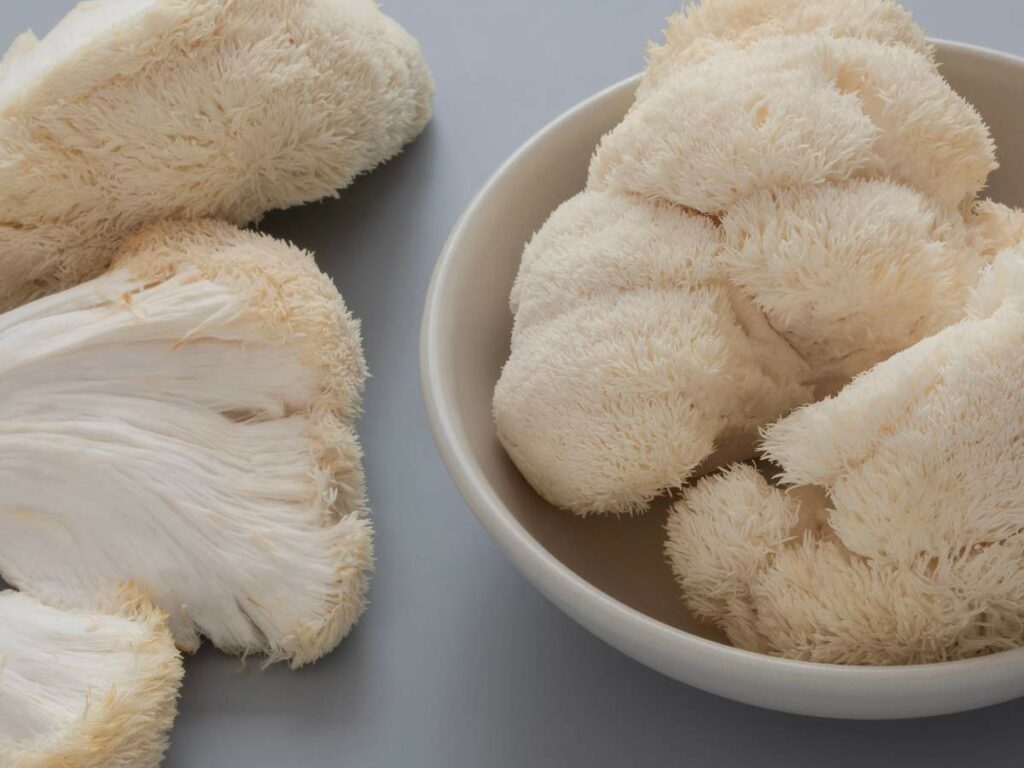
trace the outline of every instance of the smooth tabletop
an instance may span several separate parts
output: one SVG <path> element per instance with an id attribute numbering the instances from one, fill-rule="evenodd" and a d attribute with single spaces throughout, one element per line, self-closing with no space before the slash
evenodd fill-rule
<path id="1" fill-rule="evenodd" d="M 378 565 L 370 610 L 350 637 L 326 660 L 297 674 L 278 667 L 263 671 L 207 649 L 190 659 L 167 768 L 460 768 L 668 766 L 830 766 L 1018 766 L 1024 754 L 1024 700 L 964 715 L 908 722 L 840 722 L 781 715 L 722 700 L 663 677 L 609 648 L 554 608 L 516 572 L 462 502 L 438 456 L 425 419 L 418 374 L 418 334 L 427 285 L 447 233 L 486 178 L 531 134 L 577 101 L 643 68 L 645 40 L 656 37 L 677 0 L 386 0 L 384 8 L 420 40 L 439 86 L 433 124 L 401 157 L 351 186 L 335 200 L 268 216 L 261 228 L 314 251 L 361 320 L 371 372 L 361 429 L 377 536 Z M 907 0 L 908 6 L 931 35 L 1024 54 L 1024 5 L 1017 0 Z M 28 26 L 42 35 L 75 4 L 73 0 L 6 1 L 0 4 L 0 49 Z"/>

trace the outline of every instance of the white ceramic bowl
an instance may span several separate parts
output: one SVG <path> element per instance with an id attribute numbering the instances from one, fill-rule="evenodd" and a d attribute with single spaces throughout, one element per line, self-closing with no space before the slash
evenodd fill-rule
<path id="1" fill-rule="evenodd" d="M 580 519 L 546 505 L 521 477 L 497 441 L 491 413 L 492 391 L 509 351 L 511 325 L 508 298 L 525 242 L 560 203 L 583 188 L 589 158 L 600 137 L 619 122 L 632 102 L 636 77 L 601 92 L 548 125 L 512 156 L 492 178 L 456 225 L 437 267 L 427 301 L 421 347 L 422 382 L 431 425 L 444 460 L 467 503 L 526 577 L 574 619 L 622 652 L 682 682 L 746 703 L 794 713 L 845 718 L 907 718 L 968 710 L 1024 695 L 1024 649 L 972 660 L 935 665 L 892 668 L 847 667 L 788 661 L 736 649 L 687 613 L 662 555 L 664 510 L 656 509 L 636 520 Z M 965 45 L 936 41 L 944 75 L 958 91 L 975 104 L 988 121 L 999 144 L 1002 167 L 992 179 L 990 194 L 1001 202 L 1024 204 L 1024 59 Z"/>

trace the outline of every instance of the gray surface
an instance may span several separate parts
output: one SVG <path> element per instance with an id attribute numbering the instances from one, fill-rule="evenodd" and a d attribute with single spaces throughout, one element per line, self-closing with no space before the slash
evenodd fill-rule
<path id="1" fill-rule="evenodd" d="M 359 182 L 335 201 L 269 217 L 264 228 L 316 251 L 363 322 L 372 373 L 362 430 L 378 534 L 379 567 L 368 616 L 335 654 L 307 672 L 241 670 L 238 662 L 205 650 L 189 662 L 180 718 L 167 764 L 171 768 L 405 767 L 690 765 L 695 766 L 864 766 L 1019 765 L 1024 751 L 1024 701 L 956 717 L 899 723 L 843 723 L 779 715 L 724 701 L 661 677 L 602 644 L 553 608 L 516 573 L 458 497 L 435 451 L 421 404 L 416 357 L 420 315 L 430 274 L 449 228 L 486 178 L 530 133 L 579 100 L 641 68 L 643 42 L 656 34 L 675 0 L 390 0 L 385 7 L 421 40 L 439 83 L 435 123 L 400 159 Z M 1024 7 L 1016 0 L 916 0 L 907 3 L 931 34 L 1024 54 Z M 4 1 L 0 7 L 0 47 L 28 25 L 43 33 L 73 4 L 73 0 Z"/>

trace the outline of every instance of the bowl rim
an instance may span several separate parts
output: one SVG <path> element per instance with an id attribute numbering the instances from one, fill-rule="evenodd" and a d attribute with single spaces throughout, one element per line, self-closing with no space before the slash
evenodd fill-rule
<path id="1" fill-rule="evenodd" d="M 525 578 L 561 608 L 576 604 L 577 610 L 601 617 L 600 623 L 615 622 L 621 628 L 648 637 L 651 644 L 686 651 L 727 664 L 756 665 L 766 671 L 788 676 L 856 679 L 863 682 L 883 679 L 888 683 L 964 675 L 983 668 L 991 676 L 997 668 L 1016 669 L 1024 662 L 1024 647 L 975 658 L 915 665 L 863 666 L 794 660 L 737 648 L 670 626 L 622 602 L 593 585 L 555 557 L 515 517 L 491 485 L 467 446 L 462 445 L 455 405 L 444 385 L 445 375 L 440 366 L 438 322 L 446 310 L 445 291 L 470 221 L 476 216 L 494 190 L 501 185 L 507 173 L 550 134 L 611 95 L 637 87 L 642 72 L 619 81 L 582 100 L 544 125 L 519 146 L 485 182 L 455 223 L 445 243 L 430 280 L 420 331 L 420 382 L 430 427 L 443 462 L 465 502 Z M 931 37 L 927 40 L 934 48 L 1014 65 L 1024 71 L 1024 57 L 973 44 Z M 567 611 L 574 620 L 583 623 L 575 611 Z"/>

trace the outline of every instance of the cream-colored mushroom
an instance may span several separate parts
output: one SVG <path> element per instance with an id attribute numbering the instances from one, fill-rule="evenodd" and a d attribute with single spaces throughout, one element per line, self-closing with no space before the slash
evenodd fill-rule
<path id="1" fill-rule="evenodd" d="M 40 42 L 29 33 L 16 42 L 0 67 L 0 256 L 4 277 L 0 290 L 0 311 L 96 276 L 105 269 L 125 236 L 141 225 L 167 217 L 217 217 L 242 225 L 260 218 L 265 212 L 326 197 L 393 155 L 420 132 L 430 117 L 433 83 L 416 41 L 368 0 L 100 0 L 82 3 Z"/>
<path id="2" fill-rule="evenodd" d="M 108 602 L 112 612 L 59 610 L 16 592 L 0 592 L 0 763 L 7 768 L 53 768 L 58 765 L 79 768 L 157 768 L 168 745 L 168 733 L 175 718 L 178 691 L 183 673 L 181 658 L 166 627 L 166 616 L 129 590 L 120 590 Z"/>
<path id="3" fill-rule="evenodd" d="M 1024 248 L 1004 251 L 985 275 L 970 304 L 967 318 L 872 368 L 832 399 L 802 408 L 766 431 L 765 454 L 780 464 L 786 489 L 775 488 L 750 468 L 740 467 L 700 482 L 675 508 L 670 519 L 667 551 L 690 608 L 723 626 L 733 642 L 745 648 L 799 659 L 846 664 L 907 664 L 966 658 L 1024 644 L 1024 398 Z"/>
<path id="4" fill-rule="evenodd" d="M 203 634 L 227 652 L 263 655 L 297 666 L 317 659 L 341 641 L 362 613 L 372 558 L 371 527 L 366 515 L 360 447 L 352 425 L 359 411 L 365 372 L 359 329 L 330 280 L 319 271 L 310 255 L 270 238 L 215 222 L 166 223 L 150 228 L 127 243 L 106 275 L 0 315 L 0 575 L 18 588 L 54 605 L 89 607 L 110 584 L 134 580 L 167 615 L 179 647 L 194 650 Z"/>
<path id="5" fill-rule="evenodd" d="M 592 162 L 590 185 L 660 199 L 710 214 L 722 214 L 751 194 L 860 178 L 885 178 L 908 185 L 947 207 L 971 204 L 996 166 L 993 141 L 980 115 L 943 80 L 932 62 L 911 48 L 881 44 L 871 40 L 805 35 L 764 38 L 742 50 L 723 47 L 701 63 L 679 66 L 645 98 L 638 101 L 620 125 L 606 135 Z"/>
<path id="6" fill-rule="evenodd" d="M 682 11 L 669 17 L 663 44 L 649 46 L 648 52 L 650 61 L 641 86 L 641 98 L 652 91 L 679 66 L 706 58 L 723 47 L 742 49 L 766 37 L 812 33 L 838 38 L 862 38 L 889 45 L 902 45 L 930 57 L 930 49 L 923 30 L 912 19 L 907 11 L 891 0 L 703 0 L 698 4 L 685 5 Z"/>
<path id="7" fill-rule="evenodd" d="M 547 500 L 581 514 L 637 512 L 662 491 L 682 487 L 704 468 L 727 458 L 750 458 L 757 430 L 800 405 L 834 392 L 862 371 L 960 319 L 981 272 L 1000 250 L 1021 240 L 1024 214 L 976 197 L 996 165 L 994 143 L 980 115 L 941 78 L 920 30 L 892 3 L 712 0 L 674 24 L 668 49 L 651 66 L 659 71 L 621 123 L 604 137 L 592 160 L 586 190 L 557 210 L 526 247 L 511 303 L 515 317 L 510 356 L 495 391 L 494 406 L 499 439 L 528 481 Z"/>

